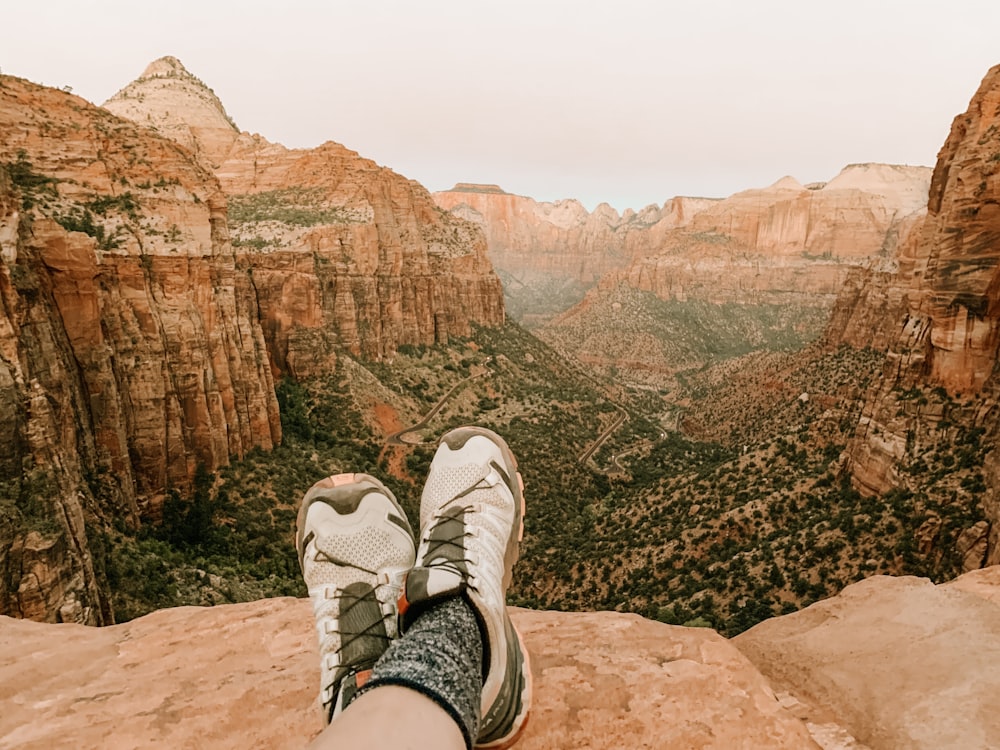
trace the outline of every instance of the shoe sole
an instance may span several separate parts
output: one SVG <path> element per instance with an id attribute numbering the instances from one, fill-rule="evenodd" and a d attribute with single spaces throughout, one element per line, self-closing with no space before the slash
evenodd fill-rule
<path id="1" fill-rule="evenodd" d="M 511 623 L 512 628 L 517 638 L 522 656 L 522 688 L 520 697 L 522 709 L 521 713 L 514 719 L 514 731 L 510 734 L 491 743 L 474 745 L 475 750 L 505 750 L 515 744 L 522 736 L 528 724 L 531 713 L 531 700 L 533 693 L 533 683 L 530 656 L 526 648 L 522 635 L 518 629 Z"/>

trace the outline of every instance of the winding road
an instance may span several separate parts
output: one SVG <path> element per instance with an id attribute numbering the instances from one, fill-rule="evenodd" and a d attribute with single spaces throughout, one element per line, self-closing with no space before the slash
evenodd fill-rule
<path id="1" fill-rule="evenodd" d="M 619 415 L 615 421 L 578 457 L 578 463 L 582 464 L 586 463 L 611 435 L 628 419 L 628 415 L 625 409 L 616 405 L 616 407 L 619 411 Z"/>
<path id="2" fill-rule="evenodd" d="M 425 444 L 419 438 L 412 440 L 404 439 L 405 435 L 418 432 L 426 427 L 430 420 L 434 418 L 452 396 L 459 390 L 473 380 L 477 378 L 491 375 L 493 371 L 487 368 L 481 372 L 470 376 L 460 381 L 450 388 L 424 415 L 418 423 L 387 436 L 385 440 L 385 445 L 395 445 L 412 446 Z M 484 364 L 488 364 L 492 360 L 488 358 Z"/>
<path id="3" fill-rule="evenodd" d="M 384 445 L 389 446 L 415 446 L 425 444 L 418 436 L 410 440 L 406 436 L 424 430 L 430 421 L 436 416 L 454 394 L 472 381 L 478 378 L 492 375 L 492 370 L 486 368 L 481 372 L 471 375 L 455 384 L 429 409 L 417 423 L 389 435 L 385 438 Z M 579 464 L 584 464 L 591 459 L 596 452 L 611 436 L 618 429 L 628 420 L 628 414 L 625 409 L 615 404 L 619 414 L 613 423 L 601 433 L 591 445 L 579 455 L 577 460 Z M 483 364 L 489 364 L 491 358 L 486 360 Z M 621 467 L 615 459 L 615 464 Z"/>

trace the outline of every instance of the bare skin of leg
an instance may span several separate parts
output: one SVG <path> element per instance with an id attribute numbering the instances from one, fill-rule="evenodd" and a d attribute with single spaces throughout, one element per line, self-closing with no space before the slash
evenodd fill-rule
<path id="1" fill-rule="evenodd" d="M 461 730 L 449 714 L 431 699 L 420 693 L 402 686 L 386 685 L 371 690 L 357 699 L 317 736 L 307 750 L 334 750 L 338 748 L 390 747 L 396 750 L 465 750 L 465 743 Z"/>

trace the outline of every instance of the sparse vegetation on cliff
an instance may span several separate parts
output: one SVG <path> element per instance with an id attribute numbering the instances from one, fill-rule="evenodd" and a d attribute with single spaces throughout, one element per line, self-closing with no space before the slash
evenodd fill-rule
<path id="1" fill-rule="evenodd" d="M 287 188 L 258 193 L 229 196 L 229 220 L 236 227 L 250 223 L 272 221 L 295 227 L 307 227 L 325 224 L 347 223 L 352 220 L 352 213 L 343 207 L 330 204 L 322 189 Z"/>

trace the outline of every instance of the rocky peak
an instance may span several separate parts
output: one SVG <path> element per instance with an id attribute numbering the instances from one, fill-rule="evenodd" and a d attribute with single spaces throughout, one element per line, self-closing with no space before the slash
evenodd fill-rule
<path id="1" fill-rule="evenodd" d="M 212 170 L 218 166 L 239 134 L 239 130 L 212 89 L 186 69 L 177 57 L 165 56 L 150 63 L 139 77 L 111 97 L 103 106 L 108 111 L 151 128 L 192 150 Z"/>
<path id="2" fill-rule="evenodd" d="M 165 77 L 173 77 L 194 79 L 194 76 L 187 70 L 179 59 L 173 56 L 168 55 L 155 60 L 149 64 L 143 72 L 140 78 Z"/>
<path id="3" fill-rule="evenodd" d="M 898 207 L 901 214 L 910 214 L 923 208 L 927 205 L 929 181 L 932 171 L 930 167 L 874 163 L 849 164 L 834 178 L 818 188 L 825 191 L 846 190 L 858 190 L 875 195 L 881 195 Z"/>
<path id="4" fill-rule="evenodd" d="M 794 176 L 786 175 L 770 186 L 770 190 L 777 191 L 787 190 L 800 191 L 806 189 Z"/>
<path id="5" fill-rule="evenodd" d="M 483 235 L 475 226 L 438 210 L 424 187 L 331 140 L 313 149 L 290 149 L 256 134 L 238 133 L 215 94 L 174 58 L 162 58 L 104 106 L 140 124 L 155 123 L 163 133 L 189 147 L 218 178 L 229 202 L 229 230 L 241 264 L 254 268 L 254 280 L 274 372 L 302 377 L 328 371 L 337 347 L 373 360 L 392 356 L 400 344 L 431 344 L 469 333 L 471 322 L 494 326 L 505 319 L 500 283 L 487 259 Z"/>
<path id="6" fill-rule="evenodd" d="M 6 77 L 0 77 L 0 186 L 0 432 L 6 436 L 0 465 L 20 469 L 2 477 L 16 485 L 43 479 L 49 488 L 38 493 L 48 524 L 39 531 L 0 522 L 0 611 L 38 619 L 106 623 L 113 617 L 96 584 L 86 528 L 93 521 L 135 523 L 140 515 L 155 515 L 167 487 L 186 487 L 199 463 L 212 470 L 256 447 L 269 449 L 281 440 L 280 419 L 255 297 L 247 269 L 238 267 L 226 230 L 226 202 L 216 179 L 174 142 L 61 91 Z"/>

